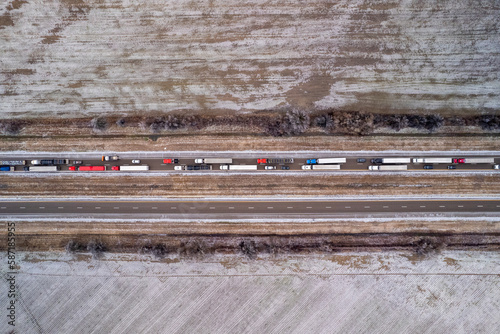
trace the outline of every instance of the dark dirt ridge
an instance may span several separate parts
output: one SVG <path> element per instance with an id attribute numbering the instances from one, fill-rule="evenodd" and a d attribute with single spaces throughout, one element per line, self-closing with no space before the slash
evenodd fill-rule
<path id="1" fill-rule="evenodd" d="M 198 258 L 209 257 L 216 254 L 239 254 L 253 259 L 259 255 L 279 255 L 296 254 L 335 253 L 349 251 L 371 251 L 412 250 L 418 255 L 425 255 L 435 253 L 445 249 L 462 250 L 481 250 L 500 251 L 500 233 L 442 233 L 378 233 L 376 234 L 315 234 L 291 235 L 222 235 L 200 234 L 167 235 L 145 234 L 99 235 L 94 234 L 62 235 L 53 234 L 47 235 L 17 234 L 16 247 L 18 251 L 61 251 L 65 250 L 73 254 L 90 252 L 99 257 L 107 252 L 118 253 L 135 253 L 152 254 L 159 258 L 174 256 L 181 258 Z"/>

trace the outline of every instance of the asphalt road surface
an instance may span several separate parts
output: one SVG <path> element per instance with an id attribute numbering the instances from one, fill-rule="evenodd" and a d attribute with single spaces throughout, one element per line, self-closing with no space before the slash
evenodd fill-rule
<path id="1" fill-rule="evenodd" d="M 132 165 L 132 159 L 139 159 L 141 163 L 138 165 L 148 165 L 151 171 L 170 171 L 174 172 L 174 166 L 198 166 L 201 164 L 195 164 L 193 157 L 183 157 L 180 152 L 178 155 L 166 155 L 158 154 L 158 158 L 149 157 L 134 156 L 126 158 L 122 156 L 119 161 L 102 161 L 100 154 L 91 155 L 85 154 L 85 158 L 67 156 L 63 157 L 70 160 L 70 165 L 60 165 L 61 171 L 69 171 L 69 166 L 74 166 L 73 161 L 78 160 L 82 161 L 82 166 L 106 166 L 107 172 L 111 172 L 111 166 L 121 166 Z M 246 155 L 238 159 L 237 154 L 232 154 L 237 158 L 233 158 L 233 165 L 258 165 L 258 170 L 264 171 L 266 166 L 276 166 L 276 170 L 267 170 L 270 172 L 302 171 L 301 167 L 306 164 L 306 159 L 318 158 L 318 156 L 313 155 L 298 158 L 294 158 L 294 163 L 281 165 L 277 164 L 257 164 L 257 158 L 270 158 L 264 154 L 250 158 Z M 410 162 L 407 166 L 408 170 L 416 170 L 429 172 L 438 171 L 484 170 L 493 171 L 493 163 L 466 164 L 441 163 L 437 164 L 421 163 L 415 164 Z M 347 157 L 347 162 L 341 165 L 341 171 L 368 171 L 368 166 L 373 165 L 370 160 L 374 158 L 383 158 L 383 155 L 372 156 L 366 155 L 354 157 L 347 155 L 343 156 L 336 154 L 331 157 Z M 36 157 L 2 156 L 0 160 L 17 160 L 21 159 L 29 161 L 33 159 L 54 159 L 55 157 L 48 156 L 42 157 L 38 156 Z M 469 155 L 457 154 L 455 155 L 443 155 L 439 156 L 433 155 L 429 155 L 429 157 L 457 158 L 473 157 Z M 168 159 L 166 158 L 179 159 L 178 164 L 167 164 L 163 163 L 163 159 Z M 226 172 L 220 170 L 220 164 L 212 164 L 211 166 L 213 171 Z M 424 154 L 410 156 L 398 155 L 398 157 L 405 157 L 416 158 L 427 157 Z M 212 151 L 212 155 L 200 156 L 197 158 L 217 157 Z M 23 166 L 15 166 L 15 171 L 23 171 Z M 433 165 L 433 169 L 424 169 L 424 165 Z M 500 164 L 500 157 L 495 158 L 495 164 Z M 314 173 L 314 170 L 304 170 L 303 173 Z M 287 158 L 287 155 L 279 156 L 274 155 L 271 157 Z M 357 162 L 359 158 L 366 159 L 366 162 Z M 288 166 L 290 170 L 282 170 L 282 166 Z M 227 153 L 218 155 L 222 157 L 228 157 Z M 447 169 L 451 165 L 455 166 L 457 169 Z M 204 172 L 194 170 L 188 172 L 195 173 Z M 326 170 L 328 172 L 336 172 L 336 170 Z M 322 154 L 321 157 L 329 157 Z M 75 171 L 71 173 L 83 173 Z"/>
<path id="2" fill-rule="evenodd" d="M 500 217 L 500 200 L 484 200 L 355 200 L 277 200 L 204 200 L 132 201 L 109 200 L 99 201 L 0 201 L 0 216 L 6 217 L 43 218 L 65 217 L 94 218 L 132 218 L 213 219 L 266 218 L 302 218 L 306 219 L 315 218 L 362 217 L 370 216 L 377 217 L 393 217 L 397 215 L 424 216 L 428 217 L 434 214 L 441 216 L 488 217 Z"/>

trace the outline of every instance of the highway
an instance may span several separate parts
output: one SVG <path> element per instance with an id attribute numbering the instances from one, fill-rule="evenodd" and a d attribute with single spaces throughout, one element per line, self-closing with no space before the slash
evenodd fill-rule
<path id="1" fill-rule="evenodd" d="M 386 217 L 405 216 L 429 216 L 433 214 L 457 217 L 500 217 L 500 200 L 482 199 L 467 200 L 457 199 L 428 200 L 424 199 L 406 200 L 256 200 L 98 200 L 91 201 L 85 200 L 66 200 L 62 199 L 48 201 L 4 200 L 0 201 L 0 217 L 33 218 L 62 218 L 67 217 L 90 218 L 141 218 L 204 219 L 285 218 L 301 218 L 305 219 L 318 218 Z"/>
<path id="2" fill-rule="evenodd" d="M 253 158 L 246 154 L 234 154 L 212 152 L 208 154 L 198 154 L 195 158 L 220 157 L 233 157 L 233 165 L 258 165 L 258 171 L 264 171 L 266 166 L 275 166 L 276 169 L 266 171 L 274 172 L 301 171 L 305 173 L 314 173 L 314 170 L 307 170 L 303 171 L 301 167 L 306 163 L 306 159 L 322 157 L 347 157 L 346 163 L 341 164 L 341 171 L 368 171 L 368 166 L 373 165 L 370 160 L 375 158 L 394 157 L 394 154 L 382 153 L 378 155 L 367 155 L 363 154 L 353 157 L 351 152 L 343 155 L 338 153 L 328 155 L 324 153 L 298 156 L 297 154 L 284 155 L 268 154 L 254 154 Z M 99 154 L 82 153 L 62 156 L 70 160 L 70 165 L 60 165 L 61 171 L 69 172 L 69 167 L 74 166 L 73 161 L 78 160 L 82 161 L 82 165 L 106 166 L 107 172 L 116 172 L 111 170 L 111 166 L 123 166 L 132 165 L 132 159 L 138 159 L 142 162 L 138 165 L 148 165 L 151 171 L 169 171 L 174 172 L 174 166 L 197 166 L 201 164 L 195 164 L 192 154 L 183 154 L 179 151 L 175 154 L 140 154 L 132 155 L 128 153 L 120 156 L 120 161 L 102 161 Z M 407 163 L 408 170 L 416 170 L 428 172 L 443 171 L 451 172 L 464 170 L 475 171 L 480 170 L 493 171 L 493 164 L 489 163 L 470 164 L 464 163 L 459 164 L 447 163 L 432 164 L 428 163 Z M 292 164 L 258 164 L 256 159 L 265 158 L 287 158 L 291 156 L 295 158 Z M 9 156 L 2 153 L 0 160 L 15 160 L 20 159 L 29 161 L 33 159 L 54 159 L 54 156 L 44 156 L 36 155 L 36 157 L 24 156 Z M 482 156 L 466 154 L 457 154 L 451 155 L 447 154 L 438 156 L 445 158 L 484 157 L 491 158 L 493 156 Z M 405 155 L 401 153 L 396 156 L 413 158 L 430 157 L 437 157 L 435 154 L 427 154 L 420 152 L 419 154 Z M 163 163 L 163 159 L 178 159 L 178 164 L 169 164 Z M 220 171 L 220 164 L 211 164 L 212 170 L 223 173 L 228 171 Z M 494 157 L 494 164 L 500 164 L 500 157 Z M 15 171 L 23 171 L 23 166 L 15 166 Z M 424 165 L 433 165 L 433 169 L 424 169 Z M 283 170 L 282 166 L 287 166 L 290 170 Z M 188 172 L 195 173 L 204 172 L 194 170 Z M 365 162 L 358 162 L 358 159 L 365 159 Z M 451 165 L 457 169 L 447 169 Z M 83 173 L 80 171 L 72 171 L 71 173 Z M 56 156 L 61 159 L 61 153 Z M 327 172 L 337 172 L 333 170 Z"/>

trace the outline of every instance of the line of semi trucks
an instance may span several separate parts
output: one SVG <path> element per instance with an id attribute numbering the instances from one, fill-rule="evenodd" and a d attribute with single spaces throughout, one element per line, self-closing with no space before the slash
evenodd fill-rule
<path id="1" fill-rule="evenodd" d="M 374 171 L 402 171 L 408 169 L 408 164 L 492 164 L 494 169 L 500 169 L 500 165 L 495 165 L 495 157 L 473 158 L 442 158 L 438 157 L 420 158 L 375 158 L 370 160 L 371 164 L 368 169 Z M 61 165 L 72 165 L 67 168 L 71 171 L 107 171 L 107 166 L 81 166 L 82 161 L 65 159 L 39 159 L 37 160 L 16 160 L 0 161 L 0 171 L 15 171 L 15 166 L 23 166 L 23 171 L 42 172 L 52 172 L 59 171 Z M 290 169 L 284 165 L 294 163 L 294 158 L 269 158 L 257 159 L 257 164 L 245 165 L 233 164 L 233 158 L 200 158 L 194 160 L 195 165 L 175 165 L 173 170 L 212 170 L 212 164 L 219 164 L 220 170 L 235 171 L 248 171 L 257 170 L 259 165 L 265 164 L 265 169 L 276 169 L 276 166 L 270 166 L 270 164 L 277 164 L 282 165 L 280 169 Z M 317 158 L 315 159 L 307 159 L 306 164 L 301 167 L 304 170 L 340 170 L 342 164 L 347 162 L 347 158 Z M 151 169 L 148 165 L 135 165 L 127 166 L 111 166 L 111 171 L 147 171 Z M 117 161 L 121 158 L 117 156 L 103 156 L 101 161 Z M 164 159 L 162 163 L 169 164 L 177 164 L 179 159 Z M 366 159 L 357 159 L 357 163 L 365 163 Z M 432 165 L 424 165 L 424 169 L 433 169 Z M 456 169 L 455 165 L 449 165 L 447 169 Z M 133 163 L 140 163 L 140 160 L 132 160 Z"/>

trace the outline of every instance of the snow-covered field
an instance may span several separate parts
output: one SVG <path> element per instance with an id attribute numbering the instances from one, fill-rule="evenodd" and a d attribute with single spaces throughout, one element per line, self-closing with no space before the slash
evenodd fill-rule
<path id="1" fill-rule="evenodd" d="M 171 1 L 157 0 L 61 0 L 35 1 L 5 0 L 0 6 L 0 117 L 23 116 L 77 116 L 110 113 L 130 114 L 177 110 L 214 111 L 250 111 L 292 106 L 307 108 L 340 108 L 379 112 L 436 111 L 447 113 L 479 113 L 498 109 L 500 105 L 500 61 L 499 24 L 500 8 L 496 0 L 477 1 L 393 0 L 313 0 L 309 1 L 261 0 L 250 1 L 236 0 Z"/>
<path id="2" fill-rule="evenodd" d="M 77 262 L 69 255 L 58 253 L 18 254 L 19 272 L 16 276 L 18 294 L 16 331 L 20 333 L 320 333 L 498 333 L 500 329 L 499 311 L 500 257 L 499 253 L 446 251 L 423 259 L 407 252 L 363 253 L 341 253 L 322 256 L 299 256 L 257 259 L 252 261 L 241 257 L 221 257 L 207 261 L 171 261 L 157 262 L 153 258 L 131 254 L 107 255 L 101 262 L 83 257 Z M 8 298 L 1 298 L 1 310 L 0 332 L 7 333 L 12 327 L 7 324 L 5 315 Z M 0 292 L 6 296 L 7 283 L 4 278 L 0 282 Z M 6 257 L 1 254 L 2 273 L 5 277 Z"/>

